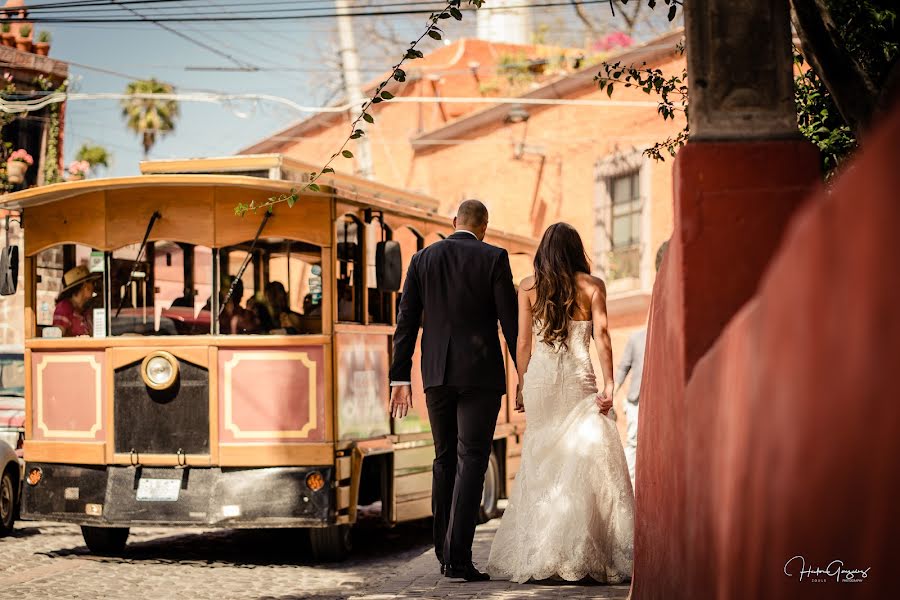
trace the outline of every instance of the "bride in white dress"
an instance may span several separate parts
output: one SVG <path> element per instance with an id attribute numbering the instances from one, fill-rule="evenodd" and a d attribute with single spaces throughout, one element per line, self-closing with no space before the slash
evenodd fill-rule
<path id="1" fill-rule="evenodd" d="M 623 448 L 615 423 L 608 415 L 613 389 L 611 344 L 607 328 L 606 291 L 602 280 L 591 276 L 585 250 L 576 230 L 563 222 L 547 228 L 535 257 L 535 276 L 524 279 L 519 290 L 519 329 L 517 355 L 520 386 L 516 407 L 528 417 L 521 462 L 507 510 L 495 535 L 487 568 L 490 576 L 520 582 L 558 578 L 574 582 L 589 577 L 600 583 L 620 583 L 632 577 L 634 498 Z M 599 395 L 590 355 L 590 343 L 593 336 L 602 367 L 604 388 Z"/>

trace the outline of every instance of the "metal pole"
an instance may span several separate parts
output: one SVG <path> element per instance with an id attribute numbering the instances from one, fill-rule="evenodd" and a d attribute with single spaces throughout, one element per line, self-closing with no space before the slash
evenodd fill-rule
<path id="1" fill-rule="evenodd" d="M 335 0 L 340 44 L 340 54 L 346 93 L 350 106 L 351 121 L 357 119 L 361 112 L 361 108 L 366 100 L 361 89 L 359 62 L 349 10 L 350 6 L 348 0 Z M 374 177 L 371 153 L 368 140 L 365 136 L 356 140 L 355 154 L 357 175 L 370 180 Z M 365 129 L 364 122 L 360 121 L 358 128 Z"/>

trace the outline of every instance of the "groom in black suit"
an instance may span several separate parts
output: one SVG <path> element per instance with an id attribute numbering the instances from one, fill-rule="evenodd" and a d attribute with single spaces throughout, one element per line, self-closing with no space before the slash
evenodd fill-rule
<path id="1" fill-rule="evenodd" d="M 423 329 L 421 365 L 429 417 L 435 446 L 432 499 L 435 550 L 445 576 L 473 581 L 490 579 L 473 567 L 471 550 L 499 407 L 507 384 L 497 323 L 498 319 L 508 346 L 515 355 L 517 328 L 517 300 L 507 251 L 483 242 L 488 222 L 488 209 L 480 201 L 468 200 L 461 205 L 453 222 L 457 232 L 415 254 L 411 259 L 400 303 L 390 375 L 392 388 L 391 416 L 403 418 L 412 406 L 411 387 L 412 358 L 421 324 Z"/>

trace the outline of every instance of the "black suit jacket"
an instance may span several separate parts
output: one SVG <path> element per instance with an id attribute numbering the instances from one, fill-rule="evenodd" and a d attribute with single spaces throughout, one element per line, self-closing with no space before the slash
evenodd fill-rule
<path id="1" fill-rule="evenodd" d="M 410 381 L 413 354 L 420 326 L 423 326 L 422 353 L 422 372 L 425 389 L 442 385 L 506 392 L 506 378 L 497 325 L 498 319 L 514 360 L 517 334 L 517 300 L 507 251 L 480 241 L 470 233 L 458 232 L 412 256 L 403 289 L 394 341 L 393 361 L 390 376 L 392 381 Z"/>

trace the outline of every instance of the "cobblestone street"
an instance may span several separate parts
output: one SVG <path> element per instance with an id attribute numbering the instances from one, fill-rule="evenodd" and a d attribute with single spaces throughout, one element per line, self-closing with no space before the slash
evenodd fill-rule
<path id="1" fill-rule="evenodd" d="M 344 599 L 378 585 L 427 549 L 431 524 L 424 522 L 403 525 L 391 530 L 355 530 L 354 551 L 351 559 L 336 565 L 314 564 L 301 532 L 282 530 L 215 530 L 140 528 L 133 529 L 125 553 L 117 558 L 94 556 L 87 551 L 78 526 L 39 522 L 18 522 L 12 536 L 0 540 L 0 598 L 147 600 L 205 599 L 232 600 Z"/>
<path id="2" fill-rule="evenodd" d="M 627 598 L 628 586 L 606 586 L 559 584 L 519 585 L 499 580 L 475 585 L 440 578 L 435 558 L 429 547 L 430 521 L 401 525 L 391 530 L 363 529 L 355 530 L 353 557 L 336 565 L 314 564 L 301 534 L 291 531 L 253 531 L 134 528 L 122 558 L 92 556 L 85 547 L 78 526 L 39 522 L 19 522 L 11 537 L 0 539 L 0 599 L 16 599 L 205 600 L 279 600 L 304 599 L 327 600 L 387 600 L 393 598 L 575 598 Z M 474 548 L 476 565 L 484 567 L 497 520 L 479 527 Z"/>

